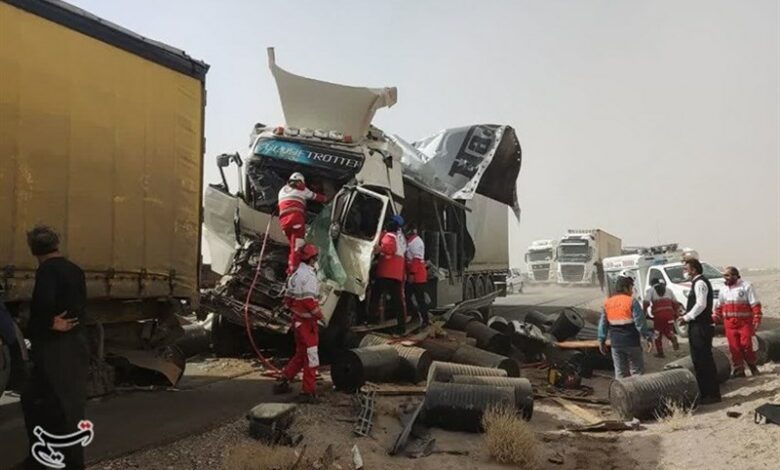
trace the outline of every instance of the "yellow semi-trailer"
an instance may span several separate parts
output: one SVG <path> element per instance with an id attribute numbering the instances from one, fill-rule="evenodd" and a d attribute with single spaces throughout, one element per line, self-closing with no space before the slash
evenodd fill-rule
<path id="1" fill-rule="evenodd" d="M 0 0 L 0 292 L 24 331 L 37 263 L 26 246 L 25 232 L 38 223 L 51 226 L 61 234 L 63 252 L 86 271 L 89 303 L 87 313 L 96 354 L 124 358 L 133 364 L 159 370 L 175 383 L 183 366 L 168 347 L 182 331 L 174 315 L 184 304 L 197 305 L 199 270 L 206 64 L 190 57 L 182 51 L 138 35 L 66 3 L 53 0 Z M 114 370 L 98 360 L 105 377 Z"/>

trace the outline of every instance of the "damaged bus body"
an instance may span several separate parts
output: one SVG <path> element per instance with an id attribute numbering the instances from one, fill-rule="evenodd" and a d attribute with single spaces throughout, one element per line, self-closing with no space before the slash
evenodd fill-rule
<path id="1" fill-rule="evenodd" d="M 323 307 L 323 343 L 342 345 L 347 332 L 356 325 L 369 304 L 373 258 L 385 221 L 394 214 L 402 214 L 406 220 L 415 222 L 426 245 L 426 257 L 430 267 L 427 293 L 433 306 L 445 306 L 500 290 L 508 271 L 508 224 L 511 217 L 507 206 L 517 209 L 515 185 L 520 166 L 520 146 L 511 126 L 481 125 L 449 130 L 413 145 L 370 126 L 375 112 L 396 102 L 396 88 L 375 89 L 337 85 L 291 74 L 276 65 L 273 50 L 269 48 L 269 64 L 277 84 L 286 120 L 285 126 L 272 128 L 257 124 L 252 132 L 249 155 L 220 155 L 217 160 L 224 182 L 207 187 L 205 198 L 205 236 L 210 250 L 212 270 L 224 276 L 216 287 L 202 293 L 203 312 L 216 312 L 212 338 L 217 354 L 234 354 L 237 334 L 244 334 L 236 326 L 284 334 L 289 331 L 290 315 L 282 303 L 289 247 L 276 215 L 278 192 L 292 172 L 304 173 L 308 186 L 332 200 L 324 206 L 311 202 L 307 208 L 307 240 L 320 248 L 321 303 Z M 238 165 L 238 184 L 234 191 L 228 186 L 224 167 Z M 366 328 L 394 327 L 396 321 L 380 319 L 378 324 Z"/>

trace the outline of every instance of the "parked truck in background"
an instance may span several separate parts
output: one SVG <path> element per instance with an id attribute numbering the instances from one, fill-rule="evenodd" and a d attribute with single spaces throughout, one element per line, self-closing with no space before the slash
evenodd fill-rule
<path id="1" fill-rule="evenodd" d="M 562 284 L 577 284 L 598 285 L 597 267 L 595 263 L 602 262 L 604 258 L 620 255 L 622 242 L 620 238 L 614 236 L 600 229 L 569 229 L 566 234 L 561 237 L 557 250 L 558 267 L 557 272 L 557 283 Z"/>
<path id="2" fill-rule="evenodd" d="M 68 4 L 54 0 L 24 1 L 1 0 L 0 5 L 0 292 L 23 333 L 27 322 L 37 262 L 27 248 L 25 233 L 38 223 L 53 227 L 61 236 L 61 250 L 85 271 L 87 286 L 86 327 L 91 343 L 90 395 L 110 389 L 117 367 L 133 364 L 158 371 L 174 384 L 183 372 L 184 360 L 169 347 L 182 332 L 175 314 L 198 304 L 202 178 L 206 65 L 175 48 L 147 39 Z"/>
<path id="3" fill-rule="evenodd" d="M 503 287 L 508 271 L 508 205 L 516 206 L 516 181 L 520 166 L 520 147 L 511 126 L 480 125 L 448 130 L 422 143 L 410 144 L 370 125 L 376 110 L 395 104 L 397 89 L 349 87 L 294 75 L 276 65 L 274 51 L 269 48 L 269 66 L 277 84 L 287 125 L 278 127 L 255 125 L 248 153 L 218 156 L 220 170 L 235 165 L 238 169 L 239 187 L 229 188 L 226 179 L 207 188 L 205 198 L 205 233 L 212 259 L 212 269 L 224 275 L 218 286 L 203 293 L 204 309 L 216 313 L 212 334 L 214 347 L 220 355 L 232 355 L 247 330 L 288 334 L 291 318 L 282 301 L 289 247 L 276 215 L 277 193 L 292 172 L 302 172 L 309 186 L 333 199 L 328 205 L 308 204 L 308 240 L 320 248 L 321 303 L 324 316 L 322 338 L 324 344 L 341 345 L 345 336 L 352 328 L 381 328 L 396 324 L 392 313 L 374 325 L 359 325 L 366 316 L 371 294 L 374 252 L 386 220 L 393 214 L 402 214 L 407 221 L 416 223 L 426 246 L 426 258 L 430 265 L 427 292 L 434 307 L 482 296 Z"/>
<path id="4" fill-rule="evenodd" d="M 526 268 L 529 280 L 536 282 L 555 282 L 557 274 L 557 263 L 556 254 L 557 245 L 556 240 L 537 240 L 532 242 L 525 255 Z"/>

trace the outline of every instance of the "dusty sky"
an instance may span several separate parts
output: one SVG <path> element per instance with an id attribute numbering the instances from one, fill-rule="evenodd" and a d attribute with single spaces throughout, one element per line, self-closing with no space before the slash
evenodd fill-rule
<path id="1" fill-rule="evenodd" d="M 276 46 L 278 63 L 290 72 L 341 83 L 370 86 L 398 86 L 399 103 L 378 113 L 376 125 L 413 141 L 443 128 L 477 123 L 500 123 L 515 126 L 525 154 L 518 184 L 523 214 L 519 228 L 510 234 L 512 261 L 518 266 L 531 239 L 559 237 L 567 228 L 602 228 L 631 245 L 675 242 L 694 247 L 712 263 L 780 267 L 780 116 L 778 60 L 780 3 L 774 0 L 726 1 L 382 1 L 230 1 L 70 0 L 78 6 L 139 33 L 183 49 L 213 66 L 208 75 L 206 182 L 219 180 L 212 158 L 218 153 L 245 149 L 253 123 L 282 124 L 281 110 L 266 62 L 265 47 Z"/>

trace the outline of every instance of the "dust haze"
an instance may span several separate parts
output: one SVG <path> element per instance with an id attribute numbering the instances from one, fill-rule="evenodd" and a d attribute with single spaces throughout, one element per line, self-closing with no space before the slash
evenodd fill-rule
<path id="1" fill-rule="evenodd" d="M 376 125 L 413 141 L 443 128 L 479 122 L 505 123 L 516 127 L 525 154 L 518 187 L 523 213 L 521 223 L 510 232 L 512 264 L 522 266 L 522 256 L 531 239 L 558 238 L 569 228 L 600 228 L 621 237 L 625 245 L 678 242 L 696 248 L 703 258 L 717 265 L 780 267 L 780 180 L 778 130 L 778 4 L 774 1 L 595 2 L 529 2 L 491 1 L 477 7 L 473 2 L 382 2 L 366 7 L 364 2 L 284 2 L 274 4 L 270 16 L 256 2 L 229 2 L 230 7 L 208 1 L 178 2 L 74 0 L 77 5 L 144 34 L 194 53 L 212 65 L 208 80 L 206 183 L 220 180 L 212 159 L 218 153 L 245 149 L 253 122 L 280 123 L 284 121 L 264 57 L 265 46 L 276 46 L 280 64 L 292 72 L 342 83 L 399 87 L 399 104 L 378 114 Z M 295 26 L 275 18 L 296 17 Z"/>

